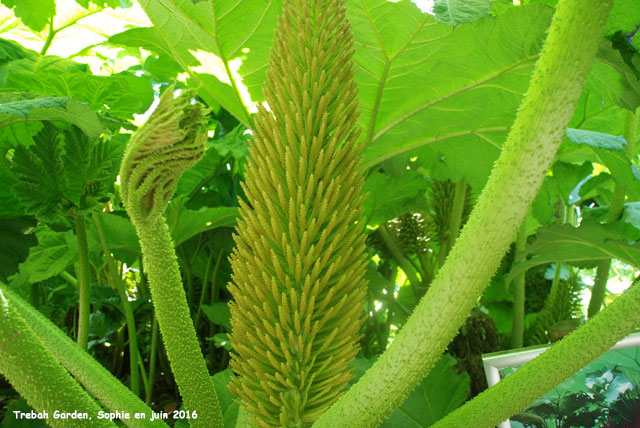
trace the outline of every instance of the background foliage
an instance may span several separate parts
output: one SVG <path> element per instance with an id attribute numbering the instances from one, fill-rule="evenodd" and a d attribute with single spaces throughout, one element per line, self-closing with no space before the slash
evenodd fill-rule
<path id="1" fill-rule="evenodd" d="M 143 387 L 138 394 L 156 409 L 176 409 L 181 403 L 157 329 L 135 231 L 123 209 L 116 174 L 124 147 L 162 91 L 171 83 L 197 90 L 198 97 L 211 108 L 206 156 L 180 180 L 176 194 L 166 213 L 197 333 L 223 407 L 225 426 L 234 426 L 238 408 L 224 387 L 229 378 L 229 293 L 231 240 L 256 105 L 264 101 L 261 88 L 281 0 L 259 2 L 166 0 L 114 1 L 3 0 L 0 18 L 0 181 L 0 278 L 74 338 L 77 333 L 77 291 L 78 247 L 73 220 L 80 212 L 87 220 L 91 286 L 90 351 L 91 355 L 132 388 L 130 354 L 139 354 Z M 409 1 L 347 0 L 347 7 L 355 38 L 356 81 L 359 87 L 361 130 L 365 147 L 367 243 L 371 258 L 367 274 L 369 289 L 360 356 L 353 365 L 359 376 L 393 339 L 437 272 L 490 173 L 525 92 L 555 6 L 556 1 L 436 1 L 430 15 Z M 538 344 L 557 339 L 554 332 L 584 322 L 584 309 L 597 262 L 613 258 L 605 304 L 632 281 L 640 262 L 640 174 L 635 141 L 627 141 L 639 124 L 628 119 L 640 104 L 640 11 L 631 0 L 617 0 L 594 66 L 555 163 L 529 213 L 526 224 L 527 245 L 523 253 L 510 252 L 474 311 L 435 369 L 383 426 L 428 426 L 486 387 L 479 358 L 482 353 L 508 349 L 514 315 L 512 280 L 526 271 L 525 344 Z M 0 380 L 0 416 L 25 405 L 6 382 Z M 129 340 L 123 296 L 130 302 L 139 343 L 134 347 Z M 623 190 L 621 217 L 606 221 L 617 188 Z M 110 256 L 124 285 L 124 296 L 107 271 Z M 446 386 L 448 394 L 433 394 Z"/>

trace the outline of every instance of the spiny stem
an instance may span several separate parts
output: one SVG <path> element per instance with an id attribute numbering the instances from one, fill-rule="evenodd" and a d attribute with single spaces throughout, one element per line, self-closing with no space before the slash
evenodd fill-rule
<path id="1" fill-rule="evenodd" d="M 122 278 L 119 275 L 108 244 L 106 238 L 98 213 L 93 212 L 93 219 L 101 246 L 107 263 L 107 269 L 111 279 L 111 284 L 117 291 L 122 305 L 128 332 L 129 341 L 130 373 L 130 378 L 131 390 L 136 396 L 140 395 L 138 359 L 139 352 L 137 341 L 137 333 L 135 320 Z"/>
<path id="2" fill-rule="evenodd" d="M 145 393 L 145 404 L 150 405 L 151 403 L 155 378 L 156 362 L 158 346 L 158 323 L 154 312 L 152 323 L 152 333 L 150 349 L 149 366 L 149 371 L 147 387 Z"/>
<path id="3" fill-rule="evenodd" d="M 177 260 L 168 228 L 163 218 L 155 222 L 137 228 L 156 315 L 173 374 L 183 399 L 185 408 L 192 411 L 196 410 L 199 418 L 191 420 L 191 427 L 223 427 L 220 408 L 213 384 L 205 363 L 190 315 L 185 293 L 180 276 Z"/>
<path id="4" fill-rule="evenodd" d="M 513 324 L 511 342 L 511 348 L 521 348 L 523 345 L 524 325 L 525 305 L 525 272 L 523 272 L 514 279 L 514 294 L 513 317 Z M 526 245 L 526 220 L 520 227 L 516 240 L 516 259 L 518 259 L 520 254 L 522 253 Z"/>
<path id="5" fill-rule="evenodd" d="M 139 128 L 129 141 L 120 169 L 121 191 L 127 212 L 137 231 L 143 254 L 143 263 L 147 273 L 156 316 L 173 373 L 186 409 L 197 412 L 197 419 L 191 419 L 191 427 L 210 427 L 223 428 L 222 417 L 216 393 L 205 363 L 191 318 L 172 240 L 163 214 L 182 174 L 203 156 L 206 137 L 203 127 L 206 122 L 207 110 L 200 103 L 191 103 L 191 93 L 183 93 L 174 99 L 173 88 L 169 88 L 161 95 L 159 105 L 143 126 Z"/>
<path id="6" fill-rule="evenodd" d="M 68 426 L 68 419 L 53 418 L 52 411 L 85 413 L 96 416 L 100 409 L 93 400 L 59 363 L 34 333 L 12 300 L 8 299 L 4 290 L 0 287 L 0 372 L 23 398 L 38 412 L 49 412 L 48 424 L 55 428 L 63 428 Z M 114 428 L 117 426 L 112 422 L 104 419 L 100 420 L 79 419 L 74 422 L 74 426 L 81 428 L 85 427 Z M 73 345 L 76 350 L 82 352 L 77 346 Z M 10 421 L 14 416 L 8 415 Z"/>
<path id="7" fill-rule="evenodd" d="M 90 305 L 90 268 L 88 256 L 88 247 L 86 227 L 85 221 L 83 213 L 79 212 L 75 214 L 75 228 L 78 246 L 78 268 L 79 304 L 77 343 L 81 348 L 86 350 L 88 345 Z"/>
<path id="8" fill-rule="evenodd" d="M 596 275 L 588 308 L 588 317 L 590 318 L 600 311 L 604 300 L 611 264 L 611 259 L 599 261 L 596 270 Z M 627 144 L 626 153 L 632 160 L 635 155 L 638 123 L 640 115 L 640 108 L 638 108 L 635 113 L 628 111 L 626 115 L 624 134 Z M 607 223 L 617 221 L 623 212 L 626 190 L 621 183 L 616 181 L 607 219 Z"/>
<path id="9" fill-rule="evenodd" d="M 453 204 L 449 226 L 449 232 L 447 246 L 449 250 L 453 247 L 460 231 L 464 209 L 466 196 L 467 196 L 467 181 L 462 177 L 456 184 Z"/>
<path id="10" fill-rule="evenodd" d="M 551 348 L 475 398 L 436 423 L 432 428 L 467 427 L 490 428 L 511 416 L 587 365 L 640 325 L 640 286 L 634 285 L 597 315 L 555 344 Z"/>
<path id="11" fill-rule="evenodd" d="M 36 336 L 53 355 L 57 361 L 56 366 L 61 365 L 72 374 L 85 389 L 96 398 L 108 409 L 113 412 L 125 409 L 133 413 L 146 413 L 148 420 L 132 418 L 124 421 L 128 427 L 137 428 L 168 428 L 167 424 L 161 420 L 149 421 L 151 410 L 137 397 L 96 360 L 83 350 L 79 348 L 77 344 L 41 313 L 23 300 L 13 291 L 0 283 L 0 295 L 4 293 L 8 300 L 10 305 L 14 305 L 16 309 L 25 320 Z M 4 331 L 0 329 L 0 334 Z"/>
<path id="12" fill-rule="evenodd" d="M 441 270 L 416 309 L 390 346 L 360 380 L 313 425 L 319 428 L 337 427 L 362 428 L 379 424 L 401 403 L 432 368 L 471 310 L 496 271 L 533 201 L 551 164 L 574 111 L 597 50 L 613 1 L 593 0 L 564 0 L 559 3 L 527 92 L 501 154 L 475 207 Z"/>

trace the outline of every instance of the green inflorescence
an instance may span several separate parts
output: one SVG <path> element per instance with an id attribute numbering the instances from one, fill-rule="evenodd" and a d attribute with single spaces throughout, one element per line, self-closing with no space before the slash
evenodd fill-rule
<path id="1" fill-rule="evenodd" d="M 167 224 L 162 215 L 183 172 L 197 162 L 204 153 L 206 110 L 200 103 L 191 103 L 191 94 L 184 93 L 174 99 L 172 88 L 168 88 L 160 98 L 158 106 L 146 122 L 131 138 L 120 169 L 121 190 L 126 209 L 139 237 L 143 256 L 143 263 L 148 276 L 155 312 L 172 370 L 186 409 L 197 412 L 198 418 L 191 420 L 191 427 L 222 427 L 222 417 L 217 396 L 203 357 L 190 314 L 175 252 Z"/>
<path id="2" fill-rule="evenodd" d="M 129 215 L 135 217 L 131 220 L 138 223 L 153 223 L 160 218 L 173 194 L 180 176 L 204 155 L 206 136 L 202 129 L 206 122 L 207 111 L 201 103 L 191 103 L 191 93 L 183 93 L 174 100 L 173 89 L 169 88 L 162 94 L 158 105 L 149 119 L 131 138 L 127 147 L 119 173 L 121 182 L 121 194 Z"/>
<path id="3" fill-rule="evenodd" d="M 430 228 L 429 232 L 429 236 L 441 243 L 446 242 L 449 237 L 450 222 L 452 217 L 456 187 L 456 183 L 449 180 L 441 181 L 437 180 L 433 180 L 433 184 L 428 193 L 432 211 L 429 224 Z M 466 189 L 461 224 L 464 224 L 468 218 L 472 208 L 471 195 L 471 188 L 467 184 Z"/>
<path id="4" fill-rule="evenodd" d="M 264 93 L 270 110 L 260 108 L 243 187 L 249 203 L 240 201 L 240 217 L 235 238 L 237 246 L 231 258 L 233 274 L 229 288 L 236 301 L 231 303 L 233 356 L 232 367 L 239 376 L 229 386 L 260 426 L 306 427 L 311 425 L 340 395 L 351 377 L 348 366 L 357 353 L 358 333 L 363 320 L 365 247 L 361 216 L 363 177 L 359 170 L 361 151 L 356 128 L 357 88 L 352 79 L 352 39 L 342 0 L 285 1 L 272 54 Z"/>

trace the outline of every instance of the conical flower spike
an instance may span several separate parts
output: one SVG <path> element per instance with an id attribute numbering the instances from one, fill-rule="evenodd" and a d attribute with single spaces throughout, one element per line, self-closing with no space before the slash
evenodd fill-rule
<path id="1" fill-rule="evenodd" d="M 230 290 L 236 300 L 231 305 L 234 353 L 231 366 L 239 376 L 229 387 L 242 401 L 246 409 L 255 416 L 254 422 L 264 427 L 309 427 L 341 394 L 351 377 L 348 365 L 356 355 L 366 290 L 364 275 L 366 256 L 361 216 L 363 177 L 359 169 L 361 152 L 356 128 L 357 89 L 353 79 L 353 41 L 342 0 L 287 0 L 280 19 L 264 91 L 269 110 L 262 108 L 258 114 L 244 188 L 249 204 L 242 203 L 235 241 L 237 246 L 231 258 L 233 273 Z"/>

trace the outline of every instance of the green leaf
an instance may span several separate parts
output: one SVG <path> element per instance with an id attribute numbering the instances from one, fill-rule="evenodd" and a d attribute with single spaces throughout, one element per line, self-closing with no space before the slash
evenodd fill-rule
<path id="1" fill-rule="evenodd" d="M 184 205 L 186 201 L 186 197 L 177 197 L 170 202 L 165 213 L 167 223 L 176 247 L 197 234 L 220 227 L 235 227 L 238 213 L 237 207 L 204 207 L 196 211 L 186 209 Z"/>
<path id="2" fill-rule="evenodd" d="M 77 259 L 77 239 L 72 231 L 60 232 L 55 232 L 48 227 L 43 225 L 38 227 L 35 233 L 38 242 L 37 246 L 31 247 L 27 260 L 20 265 L 20 272 L 26 274 L 28 282 L 33 283 L 42 281 L 57 275 L 68 268 Z"/>
<path id="3" fill-rule="evenodd" d="M 226 428 L 234 428 L 238 414 L 239 406 L 233 395 L 228 391 L 227 386 L 230 378 L 234 376 L 231 369 L 228 368 L 213 375 L 212 378 L 223 416 L 224 426 Z"/>
<path id="4" fill-rule="evenodd" d="M 569 126 L 571 128 L 577 128 L 596 131 L 613 135 L 622 135 L 624 131 L 625 118 L 627 114 L 627 110 L 620 107 L 614 103 L 604 103 L 602 96 L 593 90 L 587 88 L 582 94 L 575 112 Z"/>
<path id="5" fill-rule="evenodd" d="M 430 426 L 440 419 L 460 406 L 466 400 L 469 389 L 469 376 L 464 372 L 456 375 L 452 370 L 457 361 L 448 354 L 444 354 L 430 372 L 427 378 L 423 380 L 399 408 L 394 411 L 389 418 L 382 423 L 381 428 L 421 428 Z"/>
<path id="6" fill-rule="evenodd" d="M 13 188 L 17 182 L 15 177 L 6 162 L 0 162 L 0 182 L 4 184 L 0 188 L 0 218 L 17 217 L 24 214 L 24 209 L 17 198 L 13 190 Z"/>
<path id="7" fill-rule="evenodd" d="M 584 90 L 589 92 L 598 97 L 602 108 L 602 104 L 606 105 L 618 105 L 626 109 L 633 111 L 640 105 L 640 85 L 636 76 L 633 71 L 625 62 L 620 54 L 620 52 L 612 47 L 612 43 L 608 40 L 604 40 L 594 61 L 591 72 L 587 79 Z"/>
<path id="8" fill-rule="evenodd" d="M 230 315 L 230 311 L 227 303 L 221 302 L 217 302 L 212 305 L 201 305 L 202 310 L 209 320 L 211 322 L 217 325 L 224 327 L 229 331 L 231 331 Z"/>
<path id="9" fill-rule="evenodd" d="M 27 91 L 54 95 L 64 97 L 72 97 L 82 102 L 88 103 L 91 109 L 125 119 L 133 119 L 133 113 L 144 113 L 149 107 L 153 101 L 153 90 L 148 79 L 143 76 L 139 77 L 125 72 L 108 76 L 95 76 L 85 73 L 58 72 L 46 70 L 47 71 L 38 71 L 32 74 L 20 73 L 11 73 L 5 84 L 6 89 L 17 91 Z"/>
<path id="10" fill-rule="evenodd" d="M 605 33 L 605 35 L 610 35 L 620 30 L 624 34 L 632 33 L 640 23 L 640 9 L 637 0 L 615 0 L 614 7 L 610 14 Z"/>
<path id="11" fill-rule="evenodd" d="M 48 122 L 34 139 L 36 144 L 30 147 L 20 146 L 16 148 L 12 169 L 17 181 L 13 187 L 14 191 L 27 212 L 47 222 L 69 214 L 72 208 L 85 209 L 93 207 L 99 201 L 108 197 L 108 193 L 115 180 L 123 148 L 116 140 L 97 140 L 91 141 L 77 128 L 61 129 Z"/>
<path id="12" fill-rule="evenodd" d="M 37 244 L 36 238 L 32 235 L 24 233 L 29 229 L 34 226 L 34 221 L 23 218 L 0 218 L 0 240 L 3 244 L 0 253 L 0 281 L 6 282 L 9 276 L 15 274 L 18 270 L 18 264 L 24 261 L 27 257 L 29 253 L 29 249 Z"/>
<path id="13" fill-rule="evenodd" d="M 115 180 L 121 159 L 124 147 L 115 140 L 108 140 L 90 141 L 75 128 L 65 130 L 64 153 L 62 157 L 65 174 L 65 184 L 63 192 L 64 197 L 81 209 L 89 208 L 97 204 L 98 200 L 106 198 L 108 190 Z"/>
<path id="14" fill-rule="evenodd" d="M 385 173 L 377 172 L 370 175 L 365 183 L 364 192 L 369 192 L 369 196 L 364 203 L 364 217 L 370 225 L 381 224 L 404 213 L 418 211 L 425 211 L 427 206 L 425 193 L 429 185 L 424 176 L 416 171 L 405 170 L 406 174 L 400 178 L 395 178 Z"/>
<path id="15" fill-rule="evenodd" d="M 546 177 L 541 188 L 538 193 L 532 205 L 531 212 L 533 216 L 541 225 L 545 225 L 551 222 L 553 218 L 554 209 L 554 205 L 557 201 L 556 197 L 557 193 L 556 189 L 550 183 L 550 177 Z"/>
<path id="16" fill-rule="evenodd" d="M 242 173 L 248 152 L 248 137 L 245 133 L 246 127 L 239 125 L 218 140 L 210 140 L 204 157 L 195 166 L 184 173 L 177 186 L 177 194 L 184 194 L 188 196 L 189 206 L 193 208 L 205 205 L 211 206 L 232 205 L 236 203 L 236 190 L 239 186 L 237 181 Z M 226 165 L 233 165 L 232 169 L 228 170 Z M 232 184 L 230 180 L 235 180 Z"/>
<path id="17" fill-rule="evenodd" d="M 552 166 L 553 179 L 549 180 L 551 185 L 555 187 L 560 195 L 565 204 L 570 204 L 574 202 L 571 196 L 573 191 L 579 183 L 591 174 L 593 170 L 593 166 L 589 161 L 578 165 L 558 161 Z"/>
<path id="18" fill-rule="evenodd" d="M 631 225 L 640 231 L 640 202 L 631 202 L 624 204 L 623 213 L 621 220 Z"/>
<path id="19" fill-rule="evenodd" d="M 22 121 L 33 120 L 60 120 L 68 122 L 77 126 L 92 140 L 106 131 L 100 123 L 97 115 L 85 104 L 68 97 L 44 97 L 30 93 L 0 93 L 0 128 Z"/>
<path id="20" fill-rule="evenodd" d="M 48 23 L 50 18 L 52 20 L 56 12 L 56 5 L 54 0 L 2 0 L 2 4 L 11 9 L 15 8 L 14 11 L 16 17 L 20 18 L 25 25 L 35 32 L 41 32 Z"/>
<path id="21" fill-rule="evenodd" d="M 486 306 L 498 302 L 509 302 L 513 303 L 513 293 L 509 293 L 505 284 L 505 279 L 503 275 L 493 278 L 490 284 L 485 291 L 482 297 L 481 303 Z"/>
<path id="22" fill-rule="evenodd" d="M 144 76 L 137 76 L 128 72 L 119 73 L 108 76 L 95 76 L 90 73 L 88 66 L 71 60 L 53 56 L 42 56 L 35 52 L 25 50 L 21 51 L 12 44 L 0 40 L 0 56 L 3 46 L 7 50 L 5 55 L 11 59 L 7 66 L 8 74 L 3 86 L 4 91 L 27 92 L 59 97 L 70 97 L 80 102 L 87 103 L 92 110 L 125 119 L 132 119 L 134 113 L 144 113 L 153 102 L 154 94 L 149 78 Z M 25 56 L 18 59 L 13 58 L 21 54 Z"/>
<path id="23" fill-rule="evenodd" d="M 233 375 L 233 371 L 231 369 L 227 369 L 212 375 L 213 385 L 216 389 L 216 393 L 218 396 L 218 400 L 220 403 L 220 410 L 222 410 L 222 416 L 224 420 L 224 424 L 225 428 L 234 428 L 236 419 L 238 416 L 238 405 L 233 394 L 231 394 L 227 388 L 227 384 Z"/>
<path id="24" fill-rule="evenodd" d="M 142 44 L 154 43 L 154 50 L 163 52 L 171 56 L 190 76 L 189 84 L 199 89 L 201 97 L 209 104 L 218 103 L 248 127 L 252 122 L 248 108 L 263 100 L 261 89 L 265 74 L 270 47 L 277 16 L 281 7 L 281 1 L 249 2 L 230 0 L 203 1 L 195 2 L 188 0 L 141 0 L 140 4 L 154 25 L 157 32 L 149 41 L 138 40 Z"/>
<path id="25" fill-rule="evenodd" d="M 229 156 L 237 160 L 243 160 L 248 156 L 249 142 L 248 136 L 245 132 L 246 128 L 241 124 L 225 135 L 224 139 L 212 141 L 210 145 L 213 148 L 223 157 Z"/>
<path id="26" fill-rule="evenodd" d="M 473 22 L 479 18 L 488 16 L 492 8 L 493 0 L 434 0 L 433 13 L 438 22 L 448 25 L 455 25 L 469 23 Z"/>
<path id="27" fill-rule="evenodd" d="M 214 343 L 214 345 L 218 348 L 223 348 L 227 350 L 227 351 L 231 351 L 232 349 L 230 341 L 228 335 L 225 333 L 218 333 L 213 336 L 212 339 Z"/>
<path id="28" fill-rule="evenodd" d="M 29 50 L 23 47 L 19 44 L 17 42 L 0 38 L 0 85 L 4 85 L 5 80 L 8 72 L 7 69 L 7 63 L 13 61 L 25 58 L 27 58 L 33 61 L 38 58 L 38 54 L 34 51 Z"/>
<path id="29" fill-rule="evenodd" d="M 568 128 L 566 132 L 569 140 L 576 144 L 586 144 L 592 147 L 604 149 L 624 152 L 627 144 L 623 136 L 616 136 L 599 132 L 579 129 Z"/>
<path id="30" fill-rule="evenodd" d="M 13 188 L 17 198 L 24 207 L 27 214 L 34 215 L 40 219 L 46 221 L 56 220 L 60 214 L 66 214 L 71 206 L 63 202 L 62 183 L 65 173 L 62 158 L 63 142 L 64 138 L 61 130 L 48 122 L 47 125 L 35 136 L 36 144 L 28 148 L 21 146 L 16 148 L 13 160 L 12 171 L 17 180 Z"/>
<path id="31" fill-rule="evenodd" d="M 498 334 L 507 334 L 512 331 L 513 319 L 513 304 L 505 301 L 497 301 L 486 305 L 487 307 L 488 315 L 492 318 L 497 328 Z"/>
<path id="32" fill-rule="evenodd" d="M 559 262 L 579 262 L 614 258 L 633 266 L 640 267 L 640 243 L 630 243 L 626 240 L 630 234 L 625 222 L 619 222 L 608 224 L 602 224 L 588 220 L 583 220 L 582 224 L 577 228 L 567 225 L 560 226 L 556 225 L 539 229 L 537 233 L 537 239 L 531 244 L 526 247 L 519 262 L 513 266 L 511 271 L 508 275 L 506 280 L 509 284 L 514 277 L 537 265 Z"/>
<path id="33" fill-rule="evenodd" d="M 118 330 L 123 324 L 122 319 L 115 319 L 110 317 L 101 310 L 98 310 L 90 314 L 89 336 L 93 339 L 89 341 L 88 348 L 89 349 L 98 344 L 106 342 L 112 334 Z"/>
<path id="34" fill-rule="evenodd" d="M 539 5 L 516 7 L 507 10 L 496 18 L 485 18 L 471 24 L 458 27 L 453 32 L 449 26 L 437 24 L 434 18 L 420 12 L 411 1 L 390 2 L 385 0 L 352 1 L 348 2 L 350 20 L 354 29 L 356 45 L 355 61 L 357 65 L 355 79 L 359 83 L 361 115 L 359 121 L 368 144 L 364 157 L 364 166 L 369 168 L 389 158 L 418 149 L 421 157 L 428 157 L 434 166 L 439 165 L 441 178 L 448 173 L 463 176 L 476 190 L 483 186 L 505 139 L 526 89 L 552 14 L 552 9 Z"/>
<path id="35" fill-rule="evenodd" d="M 609 36 L 618 31 L 621 31 L 625 34 L 632 32 L 640 22 L 640 11 L 636 0 L 615 0 L 613 9 L 610 13 L 604 35 Z M 534 2 L 539 2 L 547 4 L 554 7 L 558 4 L 558 0 L 528 0 Z"/>
<path id="36" fill-rule="evenodd" d="M 626 152 L 627 143 L 623 137 L 587 130 L 568 128 L 567 135 L 570 141 L 578 145 L 578 150 L 573 149 L 565 146 L 558 157 L 566 158 L 570 156 L 573 161 L 580 159 L 581 161 L 596 162 L 607 167 L 611 173 L 611 175 L 618 184 L 630 191 L 637 190 L 640 186 L 640 182 L 634 175 L 633 164 Z M 590 147 L 589 151 L 580 150 L 579 146 L 584 145 Z"/>
<path id="37" fill-rule="evenodd" d="M 128 217 L 117 214 L 119 213 L 100 212 L 95 214 L 97 215 L 101 223 L 109 249 L 117 259 L 122 261 L 131 266 L 136 260 L 142 256 L 136 231 Z M 88 228 L 89 247 L 93 248 L 101 248 L 96 229 L 92 221 Z"/>

